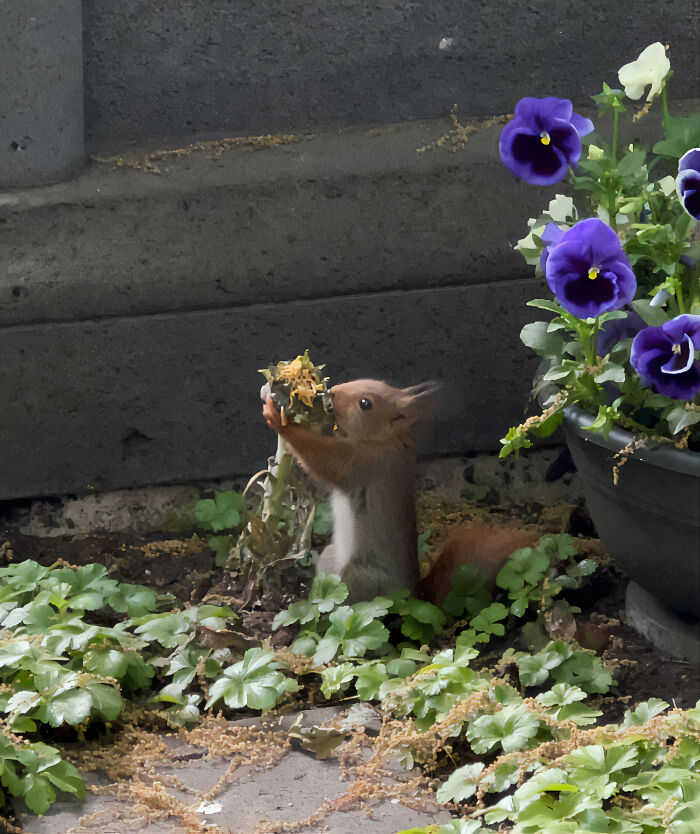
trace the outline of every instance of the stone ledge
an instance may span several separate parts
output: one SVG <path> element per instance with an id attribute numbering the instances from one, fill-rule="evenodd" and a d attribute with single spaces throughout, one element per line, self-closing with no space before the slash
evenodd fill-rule
<path id="1" fill-rule="evenodd" d="M 419 154 L 417 150 L 444 135 L 449 123 L 443 121 L 386 126 L 372 131 L 352 129 L 310 137 L 254 153 L 231 150 L 215 160 L 199 152 L 164 162 L 161 176 L 134 170 L 94 165 L 73 183 L 0 194 L 0 325 L 77 320 L 245 305 L 254 303 L 444 285 L 483 280 L 530 274 L 511 246 L 524 232 L 526 218 L 547 203 L 547 192 L 516 180 L 503 168 L 497 154 L 498 125 L 471 136 L 465 150 L 454 154 L 445 149 Z"/>
<path id="2" fill-rule="evenodd" d="M 519 329 L 533 313 L 524 303 L 536 293 L 539 282 L 530 279 L 448 288 L 392 292 L 218 310 L 0 328 L 0 385 L 5 395 L 0 444 L 4 451 L 0 479 L 0 499 L 180 482 L 248 474 L 259 469 L 275 446 L 260 415 L 258 368 L 309 348 L 314 360 L 326 362 L 333 382 L 363 376 L 376 376 L 404 385 L 439 377 L 447 384 L 446 408 L 428 451 L 443 453 L 494 449 L 510 424 L 521 419 L 535 363 L 518 339 Z"/>

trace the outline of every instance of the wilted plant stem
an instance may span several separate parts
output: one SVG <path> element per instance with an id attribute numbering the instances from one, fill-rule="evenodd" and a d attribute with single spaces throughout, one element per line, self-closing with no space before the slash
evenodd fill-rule
<path id="1" fill-rule="evenodd" d="M 291 453 L 287 450 L 282 438 L 278 436 L 277 448 L 274 461 L 269 470 L 263 486 L 263 502 L 261 520 L 266 523 L 271 517 L 281 517 L 281 500 L 287 487 L 287 482 L 292 466 L 293 459 Z"/>

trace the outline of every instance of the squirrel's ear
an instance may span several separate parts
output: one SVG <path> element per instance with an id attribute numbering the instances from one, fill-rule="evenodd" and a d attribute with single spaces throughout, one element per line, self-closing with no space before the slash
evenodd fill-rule
<path id="1" fill-rule="evenodd" d="M 397 402 L 398 409 L 407 417 L 420 420 L 431 419 L 437 410 L 443 388 L 442 383 L 435 381 L 429 381 L 407 388 L 401 389 Z"/>
<path id="2" fill-rule="evenodd" d="M 405 445 L 412 445 L 417 442 L 420 431 L 432 421 L 438 408 L 443 385 L 438 382 L 430 381 L 401 390 L 396 402 L 396 406 L 400 413 L 392 422 L 397 434 Z"/>

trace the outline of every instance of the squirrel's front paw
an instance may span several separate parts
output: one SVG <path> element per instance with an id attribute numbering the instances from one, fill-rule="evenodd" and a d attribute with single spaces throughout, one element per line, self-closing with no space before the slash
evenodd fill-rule
<path id="1" fill-rule="evenodd" d="M 269 426 L 278 433 L 282 433 L 283 429 L 283 425 L 282 416 L 275 406 L 271 396 L 264 402 L 262 410 L 263 416 Z"/>

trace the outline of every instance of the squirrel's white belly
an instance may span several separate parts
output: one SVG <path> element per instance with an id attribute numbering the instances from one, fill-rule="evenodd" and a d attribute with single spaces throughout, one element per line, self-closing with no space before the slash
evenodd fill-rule
<path id="1" fill-rule="evenodd" d="M 357 545 L 357 524 L 356 513 L 351 496 L 337 489 L 332 491 L 331 498 L 334 525 L 333 540 L 334 562 L 335 572 L 340 574 L 346 566 L 356 551 Z"/>

